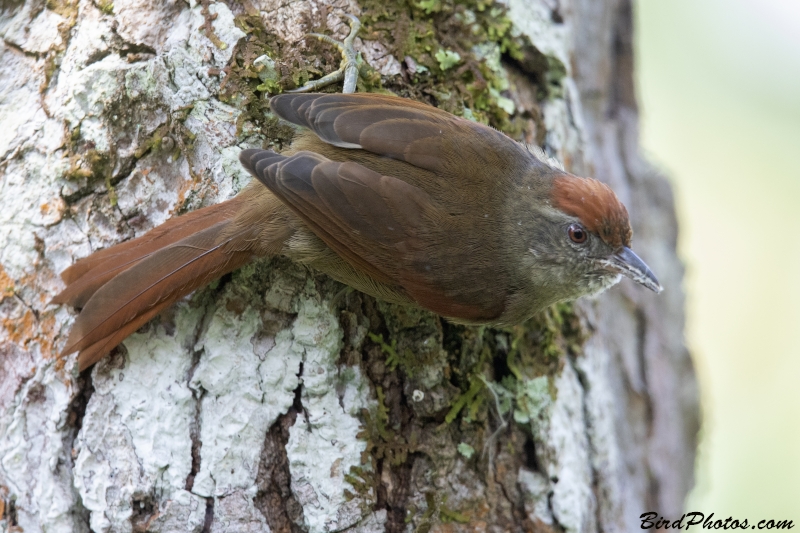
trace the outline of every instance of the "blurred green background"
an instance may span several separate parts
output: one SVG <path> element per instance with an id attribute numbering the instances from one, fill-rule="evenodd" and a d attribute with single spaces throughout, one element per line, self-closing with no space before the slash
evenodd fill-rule
<path id="1" fill-rule="evenodd" d="M 642 120 L 641 140 L 648 158 L 668 173 L 675 188 L 681 230 L 680 251 L 687 265 L 686 291 L 688 298 L 687 338 L 700 379 L 704 419 L 696 472 L 696 487 L 687 501 L 686 510 L 757 521 L 763 519 L 793 519 L 795 527 L 800 526 L 800 0 L 640 0 L 636 3 L 637 79 Z"/>

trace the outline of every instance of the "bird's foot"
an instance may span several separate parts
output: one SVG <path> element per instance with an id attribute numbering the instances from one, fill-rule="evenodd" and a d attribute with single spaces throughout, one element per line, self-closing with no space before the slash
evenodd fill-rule
<path id="1" fill-rule="evenodd" d="M 311 81 L 299 88 L 286 91 L 292 93 L 298 93 L 314 91 L 334 83 L 344 80 L 342 93 L 354 93 L 359 75 L 360 64 L 360 55 L 354 50 L 354 40 L 361 27 L 359 19 L 352 15 L 346 15 L 350 20 L 350 33 L 342 43 L 326 35 L 314 33 L 307 34 L 307 36 L 316 38 L 336 47 L 341 51 L 343 59 L 338 70 L 316 80 Z"/>

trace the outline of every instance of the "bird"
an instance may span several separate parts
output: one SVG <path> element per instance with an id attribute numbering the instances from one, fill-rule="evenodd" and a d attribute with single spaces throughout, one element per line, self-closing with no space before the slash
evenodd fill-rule
<path id="1" fill-rule="evenodd" d="M 389 302 L 420 307 L 460 324 L 512 325 L 520 323 L 550 305 L 601 292 L 626 277 L 657 293 L 663 290 L 652 270 L 631 250 L 632 231 L 627 210 L 609 186 L 595 179 L 575 176 L 497 130 L 416 101 L 390 95 L 367 93 L 301 93 L 277 95 L 270 100 L 270 109 L 282 119 L 303 129 L 282 154 L 268 149 L 244 149 L 240 155 L 241 164 L 255 178 L 234 198 L 172 219 L 137 238 L 94 253 L 75 262 L 60 275 L 66 286 L 52 301 L 80 309 L 61 353 L 62 357 L 77 351 L 80 371 L 94 364 L 132 333 L 182 297 L 258 257 L 283 256 L 321 272 L 364 293 Z"/>

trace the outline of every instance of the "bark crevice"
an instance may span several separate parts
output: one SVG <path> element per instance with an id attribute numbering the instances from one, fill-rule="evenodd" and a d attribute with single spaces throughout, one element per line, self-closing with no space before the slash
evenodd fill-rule
<path id="1" fill-rule="evenodd" d="M 291 475 L 286 447 L 289 441 L 289 430 L 295 423 L 297 416 L 304 412 L 302 401 L 302 381 L 295 390 L 293 404 L 286 413 L 278 417 L 265 436 L 260 459 L 256 481 L 258 491 L 254 500 L 255 505 L 264 517 L 273 533 L 305 533 L 302 505 L 298 501 L 291 490 Z M 302 377 L 302 363 L 297 377 Z"/>
<path id="2" fill-rule="evenodd" d="M 593 303 L 557 306 L 515 329 L 458 327 L 428 313 L 392 306 L 347 290 L 336 329 L 320 306 L 342 287 L 279 258 L 251 265 L 225 277 L 135 340 L 166 351 L 112 383 L 95 382 L 99 395 L 136 377 L 155 408 L 141 409 L 119 394 L 114 410 L 134 414 L 80 451 L 84 502 L 76 492 L 74 474 L 51 464 L 75 467 L 77 435 L 109 422 L 87 405 L 94 391 L 89 371 L 76 378 L 49 357 L 72 311 L 45 305 L 61 285 L 54 276 L 82 253 L 138 235 L 165 218 L 232 197 L 247 179 L 236 158 L 241 147 L 284 147 L 293 132 L 269 113 L 267 96 L 305 83 L 338 65 L 339 53 L 327 44 L 301 39 L 308 29 L 340 38 L 347 30 L 344 13 L 359 13 L 364 27 L 358 41 L 366 64 L 360 92 L 384 88 L 488 124 L 560 158 L 570 170 L 609 182 L 629 207 L 636 231 L 636 249 L 663 262 L 652 266 L 666 285 L 680 287 L 682 270 L 674 254 L 676 225 L 668 183 L 644 167 L 637 150 L 631 5 L 629 0 L 575 0 L 569 5 L 548 0 L 506 0 L 492 7 L 471 0 L 434 2 L 362 0 L 360 5 L 317 0 L 277 6 L 261 0 L 242 2 L 77 4 L 72 0 L 8 4 L 0 20 L 0 71 L 25 122 L 6 112 L 12 133 L 0 132 L 1 214 L 8 213 L 0 274 L 0 346 L 9 354 L 1 369 L 0 456 L 20 459 L 2 463 L 0 486 L 22 487 L 0 521 L 0 528 L 22 524 L 33 531 L 95 528 L 162 531 L 181 519 L 197 531 L 221 531 L 230 526 L 294 533 L 323 531 L 323 524 L 346 524 L 358 531 L 469 530 L 604 532 L 628 531 L 642 505 L 668 514 L 678 510 L 691 478 L 696 401 L 685 381 L 694 377 L 682 342 L 682 296 L 673 292 L 649 300 L 624 283 Z M 148 430 L 160 423 L 191 441 L 150 449 Z M 93 487 L 120 488 L 135 506 L 132 520 L 104 494 L 92 494 Z M 27 440 L 46 443 L 23 457 L 12 454 Z M 337 387 L 335 398 L 312 388 L 312 373 L 319 383 Z M 225 382 L 228 358 L 247 370 Z M 52 501 L 36 500 L 43 482 L 53 487 Z M 307 391 L 293 374 L 305 359 Z M 174 410 L 158 404 L 158 398 L 175 398 Z M 69 508 L 75 517 L 50 513 L 52 508 Z M 40 428 L 42 439 L 30 439 L 30 427 Z M 291 430 L 305 421 L 308 435 Z M 597 315 L 590 329 L 580 324 Z"/>

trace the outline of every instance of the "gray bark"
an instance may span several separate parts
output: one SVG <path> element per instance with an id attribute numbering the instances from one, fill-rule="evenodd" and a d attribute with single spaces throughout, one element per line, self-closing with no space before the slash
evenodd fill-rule
<path id="1" fill-rule="evenodd" d="M 695 373 L 683 340 L 683 268 L 675 253 L 677 229 L 670 186 L 640 155 L 633 78 L 631 7 L 628 0 L 509 0 L 497 11 L 471 4 L 332 1 L 225 3 L 168 1 L 8 0 L 0 4 L 0 332 L 0 523 L 6 531 L 563 531 L 636 531 L 643 511 L 678 516 L 692 481 L 698 413 Z M 624 282 L 597 299 L 551 309 L 522 326 L 505 330 L 453 326 L 425 312 L 386 305 L 282 259 L 259 260 L 175 305 L 88 372 L 78 375 L 73 361 L 56 358 L 76 313 L 47 303 L 62 288 L 57 274 L 81 256 L 144 233 L 174 215 L 232 197 L 249 180 L 236 159 L 241 148 L 281 142 L 288 132 L 266 116 L 236 68 L 255 59 L 246 43 L 267 44 L 275 62 L 258 81 L 291 86 L 293 71 L 315 74 L 332 70 L 336 53 L 300 40 L 308 29 L 345 34 L 342 13 L 360 14 L 366 26 L 359 43 L 365 59 L 388 89 L 495 123 L 557 155 L 572 172 L 610 182 L 632 214 L 636 247 L 668 289 L 658 297 Z M 464 49 L 457 36 L 498 21 L 511 21 L 511 29 L 493 29 L 487 45 Z M 418 69 L 438 51 L 425 49 L 426 38 L 460 54 L 455 67 Z M 464 86 L 462 66 L 484 71 L 489 105 Z M 420 44 L 419 56 L 404 51 L 400 38 Z M 433 27 L 431 35 L 413 34 L 417 27 Z M 498 55 L 509 42 L 518 49 Z"/>

